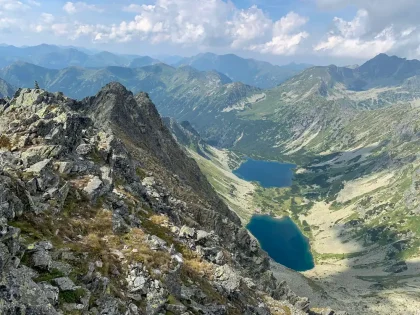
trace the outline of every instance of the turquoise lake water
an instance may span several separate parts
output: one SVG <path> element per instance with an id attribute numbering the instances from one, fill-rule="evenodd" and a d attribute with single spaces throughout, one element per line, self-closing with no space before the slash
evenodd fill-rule
<path id="1" fill-rule="evenodd" d="M 246 162 L 242 163 L 238 169 L 233 171 L 234 174 L 243 179 L 249 181 L 255 181 L 259 182 L 262 186 L 266 188 L 275 187 L 286 187 L 291 186 L 293 178 L 293 170 L 297 165 L 284 163 L 248 159 Z"/>
<path id="2" fill-rule="evenodd" d="M 246 228 L 258 239 L 261 246 L 269 255 L 273 260 L 294 270 L 299 271 L 311 270 L 314 266 L 314 261 L 310 249 L 310 245 L 308 240 L 302 233 L 297 225 L 288 217 L 279 219 L 266 215 L 254 215 Z M 275 187 L 288 187 L 292 185 L 293 177 L 293 170 L 297 165 L 282 163 L 249 159 L 233 172 L 239 177 L 248 181 L 257 181 L 262 186 L 266 188 Z"/>

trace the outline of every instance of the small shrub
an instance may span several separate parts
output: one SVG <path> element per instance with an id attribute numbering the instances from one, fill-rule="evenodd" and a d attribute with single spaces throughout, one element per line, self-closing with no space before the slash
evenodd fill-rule
<path id="1" fill-rule="evenodd" d="M 79 303 L 81 298 L 85 295 L 85 290 L 81 288 L 79 288 L 73 291 L 63 291 L 59 293 L 59 301 L 62 303 Z"/>
<path id="2" fill-rule="evenodd" d="M 142 168 L 138 167 L 136 169 L 136 173 L 138 177 L 142 180 L 147 177 L 147 175 L 145 171 Z"/>
<path id="3" fill-rule="evenodd" d="M 0 138 L 0 148 L 4 148 L 10 150 L 11 148 L 11 144 L 10 140 L 7 136 L 3 135 L 1 135 Z"/>

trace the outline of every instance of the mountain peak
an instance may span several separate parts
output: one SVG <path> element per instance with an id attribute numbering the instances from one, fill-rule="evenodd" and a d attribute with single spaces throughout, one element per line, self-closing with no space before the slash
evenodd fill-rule
<path id="1" fill-rule="evenodd" d="M 121 95 L 133 95 L 133 93 L 132 92 L 127 90 L 125 86 L 118 82 L 114 81 L 107 84 L 98 92 L 98 96 L 99 95 L 102 93 L 107 93 Z"/>

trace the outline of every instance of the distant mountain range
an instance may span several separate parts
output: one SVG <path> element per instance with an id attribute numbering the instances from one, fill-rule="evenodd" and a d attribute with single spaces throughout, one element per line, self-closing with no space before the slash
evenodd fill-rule
<path id="1" fill-rule="evenodd" d="M 178 56 L 162 55 L 154 58 L 148 56 L 128 55 L 119 55 L 104 51 L 98 52 L 69 46 L 65 47 L 43 44 L 38 46 L 22 47 L 0 45 L 0 67 L 6 67 L 18 62 L 24 62 L 50 69 L 55 69 L 59 70 L 70 67 L 97 68 L 103 68 L 112 66 L 134 68 L 144 67 L 162 62 L 177 67 L 185 65 L 189 65 L 201 71 L 216 71 L 225 75 L 235 82 L 239 82 L 261 88 L 269 88 L 274 87 L 289 78 L 300 72 L 310 66 L 305 64 L 291 64 L 284 66 L 278 66 L 265 62 L 249 59 L 245 59 L 232 54 L 219 56 L 211 53 L 201 54 L 189 58 L 185 58 Z"/>
<path id="2" fill-rule="evenodd" d="M 176 65 L 189 65 L 201 71 L 207 71 L 214 70 L 222 73 L 229 77 L 232 81 L 242 82 L 246 84 L 262 88 L 271 88 L 281 83 L 305 69 L 311 67 L 311 65 L 305 64 L 297 64 L 293 63 L 282 66 L 274 66 L 270 63 L 251 59 L 245 59 L 232 54 L 222 55 L 218 55 L 210 53 L 204 53 L 189 58 L 185 58 L 179 61 Z"/>
<path id="3" fill-rule="evenodd" d="M 118 55 L 108 52 L 89 53 L 89 51 L 71 47 L 62 47 L 51 45 L 42 44 L 42 45 L 26 47 L 4 46 L 0 46 L 0 67 L 7 66 L 15 62 L 28 62 L 40 66 L 53 69 L 60 69 L 72 66 L 94 68 L 110 66 L 137 66 L 140 62 L 141 66 L 152 64 L 159 61 L 149 57 L 122 55 Z"/>

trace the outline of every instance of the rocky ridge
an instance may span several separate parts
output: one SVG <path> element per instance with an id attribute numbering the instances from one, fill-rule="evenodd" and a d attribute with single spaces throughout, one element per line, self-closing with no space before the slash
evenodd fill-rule
<path id="1" fill-rule="evenodd" d="M 2 103 L 0 112 L 0 313 L 5 314 L 302 314 L 336 314 L 331 310 L 311 311 L 308 300 L 293 293 L 285 282 L 278 282 L 269 268 L 268 258 L 240 224 L 239 218 L 222 203 L 195 164 L 177 144 L 163 124 L 147 94 L 134 95 L 119 84 L 111 83 L 104 87 L 97 95 L 78 102 L 57 93 L 36 89 L 20 89 L 13 99 Z"/>

